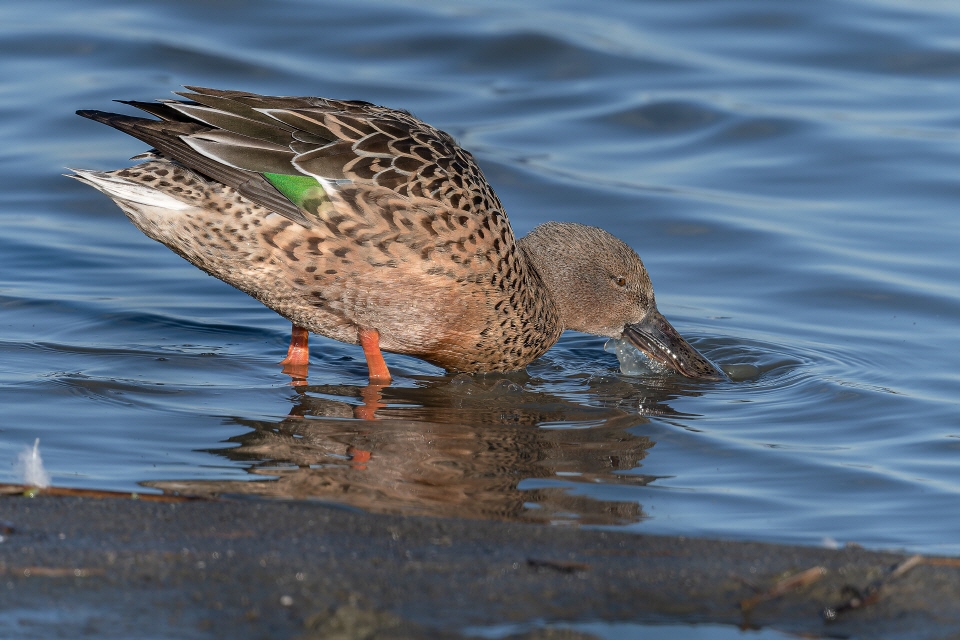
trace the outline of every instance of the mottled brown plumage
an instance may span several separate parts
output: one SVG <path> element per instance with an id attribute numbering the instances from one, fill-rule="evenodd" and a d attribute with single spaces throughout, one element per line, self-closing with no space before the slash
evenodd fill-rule
<path id="1" fill-rule="evenodd" d="M 565 328 L 620 338 L 626 326 L 660 319 L 645 268 L 631 249 L 599 228 L 549 222 L 518 243 L 499 201 L 471 156 L 448 135 L 404 112 L 355 101 L 267 96 L 191 87 L 186 100 L 131 104 L 159 118 L 155 120 L 93 111 L 77 112 L 137 137 L 155 148 L 137 166 L 113 172 L 76 171 L 76 177 L 107 193 L 146 235 L 163 243 L 198 267 L 251 295 L 301 328 L 348 343 L 363 343 L 366 351 L 378 348 L 419 357 L 452 371 L 508 371 L 522 368 L 552 346 Z M 637 345 L 687 375 L 717 379 L 723 375 L 674 332 L 678 341 L 661 350 L 649 344 Z"/>

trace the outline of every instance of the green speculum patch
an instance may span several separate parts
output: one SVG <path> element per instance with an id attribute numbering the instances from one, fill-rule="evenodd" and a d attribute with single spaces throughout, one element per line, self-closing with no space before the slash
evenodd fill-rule
<path id="1" fill-rule="evenodd" d="M 316 214 L 323 203 L 329 201 L 322 186 L 315 178 L 309 176 L 266 173 L 261 174 L 283 195 L 303 210 Z"/>

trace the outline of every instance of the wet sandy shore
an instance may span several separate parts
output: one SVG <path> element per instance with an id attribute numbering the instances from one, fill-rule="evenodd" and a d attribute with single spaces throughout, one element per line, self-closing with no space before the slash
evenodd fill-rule
<path id="1" fill-rule="evenodd" d="M 725 542 L 481 521 L 374 515 L 313 503 L 231 499 L 169 502 L 147 499 L 40 496 L 29 498 L 9 487 L 0 501 L 0 637 L 191 638 L 381 638 L 460 637 L 465 629 L 519 622 L 527 637 L 591 637 L 543 628 L 563 622 L 715 623 L 771 628 L 813 636 L 880 638 L 948 638 L 960 635 L 960 560 L 846 549 L 834 550 L 744 542 Z M 837 609 L 835 621 L 826 621 L 824 610 Z"/>

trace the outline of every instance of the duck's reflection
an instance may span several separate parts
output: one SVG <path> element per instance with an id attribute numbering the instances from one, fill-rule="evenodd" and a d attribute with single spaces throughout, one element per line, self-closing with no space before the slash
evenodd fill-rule
<path id="1" fill-rule="evenodd" d="M 644 485 L 652 479 L 636 472 L 653 441 L 635 432 L 648 421 L 644 413 L 670 411 L 662 402 L 667 392 L 656 397 L 628 398 L 615 380 L 603 389 L 617 401 L 603 401 L 604 394 L 592 386 L 587 397 L 603 406 L 591 406 L 566 398 L 525 389 L 512 380 L 460 376 L 456 378 L 427 381 L 417 388 L 377 387 L 301 386 L 289 417 L 276 422 L 236 419 L 252 431 L 230 439 L 240 446 L 212 452 L 251 464 L 249 473 L 270 477 L 260 481 L 153 482 L 148 485 L 165 491 L 195 494 L 251 494 L 274 497 L 329 500 L 374 512 L 594 524 L 626 524 L 644 517 L 639 502 L 602 499 L 602 487 L 621 484 Z M 622 383 L 635 392 L 637 387 Z"/>

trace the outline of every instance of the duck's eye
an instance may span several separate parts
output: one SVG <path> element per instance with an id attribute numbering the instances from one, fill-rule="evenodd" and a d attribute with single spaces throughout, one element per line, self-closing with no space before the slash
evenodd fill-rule
<path id="1" fill-rule="evenodd" d="M 627 281 L 625 277 L 621 276 L 614 276 L 613 279 L 616 284 L 621 287 L 626 286 Z"/>

